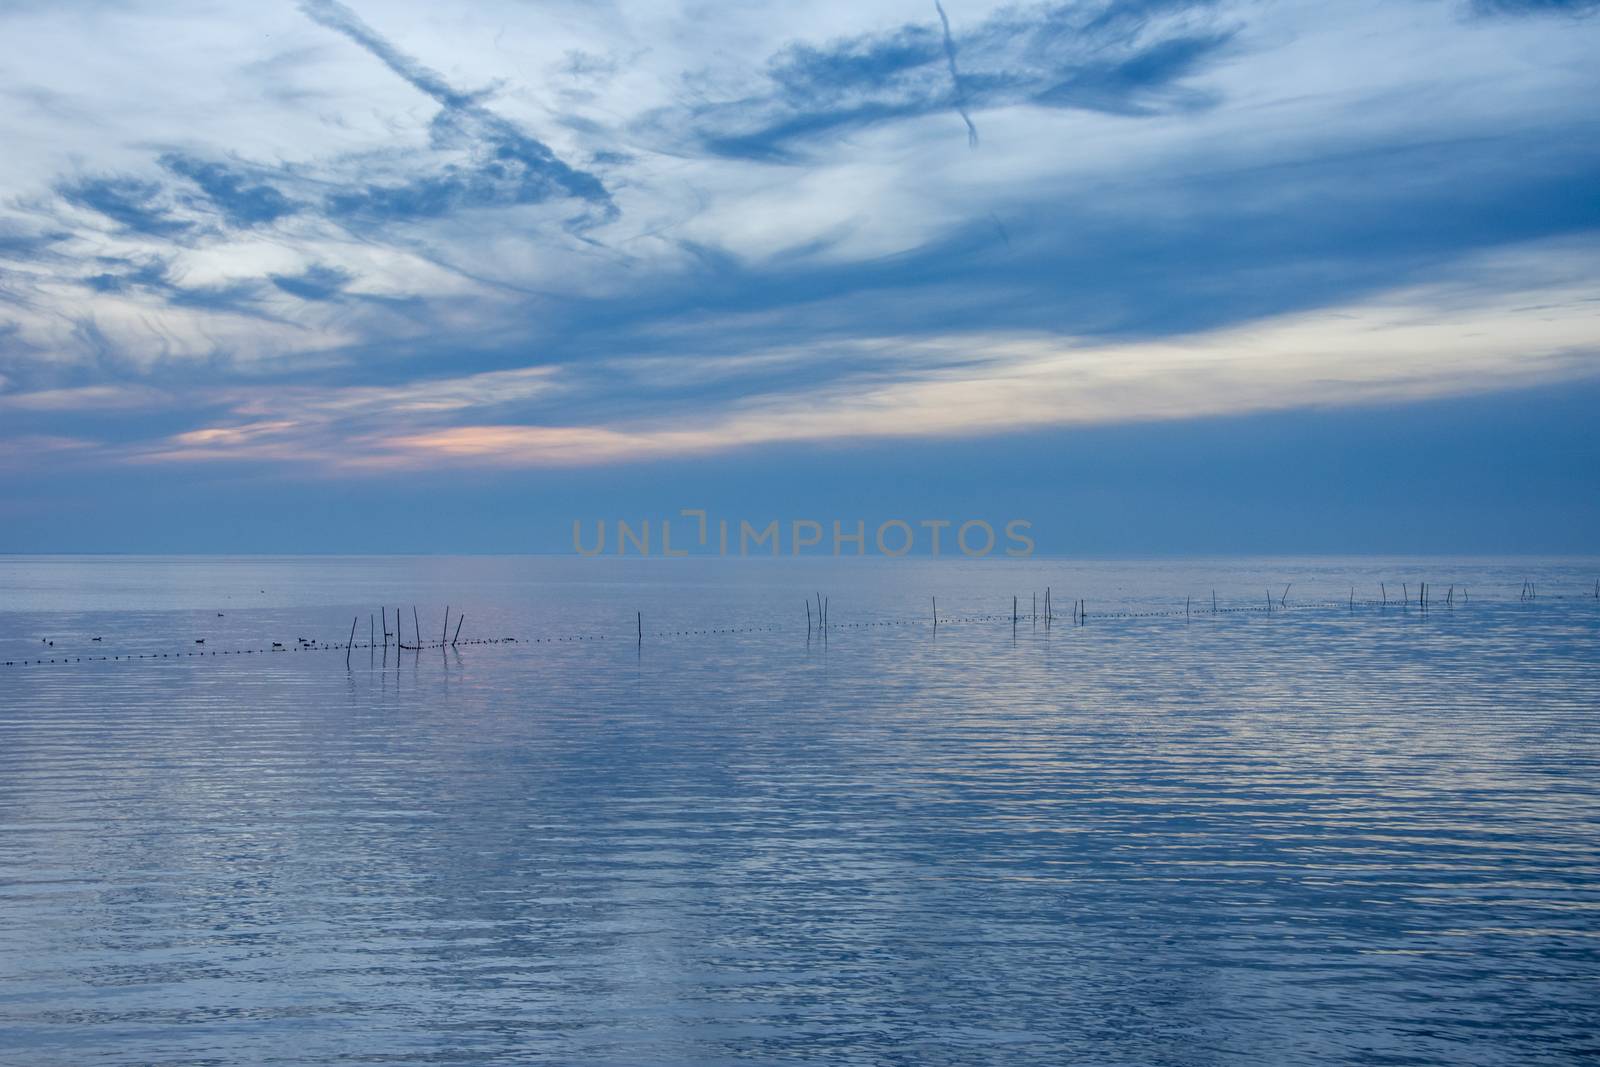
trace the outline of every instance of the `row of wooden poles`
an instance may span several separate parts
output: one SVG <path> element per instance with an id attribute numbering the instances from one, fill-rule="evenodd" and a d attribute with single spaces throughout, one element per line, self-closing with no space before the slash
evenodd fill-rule
<path id="1" fill-rule="evenodd" d="M 388 631 L 386 607 L 369 617 L 369 649 L 378 649 L 377 618 L 383 618 L 382 647 L 386 652 L 391 636 L 395 639 L 397 649 L 419 651 L 425 647 L 458 647 L 465 613 L 457 616 L 453 635 L 450 626 L 450 606 L 446 605 L 440 643 L 423 644 L 418 609 L 413 604 L 414 644 L 404 643 L 401 609 L 395 611 L 395 632 Z M 829 599 L 818 592 L 805 602 L 808 641 L 815 634 L 825 639 L 830 628 Z M 1043 594 L 1044 610 L 1040 614 L 1039 593 L 1032 594 L 1031 611 L 1025 616 L 1020 610 L 1020 597 L 1013 595 L 1011 622 L 1016 627 L 1025 617 L 1036 623 L 1042 619 L 1048 628 L 1055 619 L 1052 588 L 1047 586 Z M 1275 600 L 1270 588 L 1266 592 L 1265 609 L 1267 613 L 1288 608 L 1289 582 Z M 1089 614 L 1086 599 L 1072 601 L 1071 619 L 1074 625 L 1086 625 Z M 1421 582 L 1415 602 L 1425 612 L 1432 604 L 1430 583 Z M 1519 594 L 1519 601 L 1530 601 L 1538 598 L 1537 584 L 1525 579 Z M 346 646 L 347 668 L 350 663 L 359 616 L 355 616 Z M 1380 598 L 1369 602 L 1385 608 L 1390 604 L 1386 583 L 1380 583 Z M 1222 609 L 1214 588 L 1211 592 L 1210 613 L 1241 610 L 1236 608 Z M 937 631 L 940 621 L 936 597 L 930 598 L 932 627 Z M 1408 608 L 1413 602 L 1408 583 L 1402 583 L 1401 605 Z M 643 637 L 642 610 L 636 613 L 636 640 L 642 646 Z M 1447 606 L 1454 607 L 1457 586 L 1450 585 L 1443 602 Z M 1184 614 L 1187 619 L 1193 612 L 1192 597 L 1186 596 Z M 1351 586 L 1348 603 L 1352 611 L 1357 604 L 1355 587 Z M 1596 579 L 1592 596 L 1600 601 L 1600 579 Z M 1463 602 L 1470 599 L 1466 587 L 1461 587 Z M 1114 617 L 1123 613 L 1109 612 L 1105 616 Z M 283 646 L 274 642 L 275 651 Z"/>
<path id="2" fill-rule="evenodd" d="M 1086 601 L 1080 598 L 1073 601 L 1072 605 L 1071 618 L 1074 625 L 1085 625 L 1088 617 Z M 1042 618 L 1048 628 L 1053 624 L 1054 618 L 1052 589 L 1048 585 L 1044 593 L 1044 612 Z M 1041 617 L 1039 611 L 1039 596 L 1036 592 L 1032 594 L 1031 609 L 1028 618 L 1036 623 Z M 1013 595 L 1011 619 L 1013 626 L 1019 625 L 1021 617 L 1019 596 Z M 933 626 L 936 630 L 938 625 L 937 599 L 932 597 Z"/>
<path id="3" fill-rule="evenodd" d="M 1042 619 L 1048 628 L 1055 619 L 1052 588 L 1047 586 L 1043 595 L 1044 603 L 1041 615 L 1038 592 L 1032 593 L 1031 611 L 1025 616 L 1020 610 L 1020 596 L 1013 595 L 1011 619 L 1013 625 L 1019 625 L 1024 618 L 1036 622 Z M 805 606 L 808 640 L 814 633 L 825 638 L 829 629 L 829 600 L 818 591 L 813 599 L 806 599 Z M 1410 584 L 1402 582 L 1402 594 L 1398 605 L 1408 608 L 1414 603 L 1424 612 L 1433 606 L 1433 589 L 1429 582 L 1420 582 L 1415 600 L 1411 597 Z M 1293 584 L 1288 582 L 1275 599 L 1270 587 L 1266 592 L 1264 606 L 1267 613 L 1288 609 L 1288 596 Z M 1086 600 L 1079 598 L 1072 602 L 1071 619 L 1074 625 L 1085 625 L 1089 616 Z M 1536 584 L 1525 580 L 1519 599 L 1525 601 L 1537 598 Z M 1390 604 L 1386 583 L 1380 582 L 1380 596 L 1374 603 L 1386 609 Z M 932 627 L 936 630 L 940 620 L 936 595 L 930 598 Z M 1455 605 L 1457 586 L 1451 584 L 1442 603 L 1449 607 Z M 1221 612 L 1216 590 L 1211 589 L 1210 614 Z M 1353 611 L 1357 603 L 1356 587 L 1351 585 L 1347 604 Z M 1194 610 L 1192 596 L 1186 596 L 1184 614 L 1189 618 Z M 643 637 L 641 612 L 636 615 L 637 639 L 641 644 Z M 1600 601 L 1600 579 L 1594 585 L 1593 598 Z M 1459 588 L 1464 602 L 1471 599 L 1465 586 Z"/>
<path id="4" fill-rule="evenodd" d="M 1014 627 L 1024 618 L 1037 622 L 1041 618 L 1048 627 L 1054 620 L 1052 589 L 1047 586 L 1044 595 L 1044 611 L 1041 617 L 1039 610 L 1039 594 L 1033 593 L 1031 611 L 1025 617 L 1020 611 L 1020 598 L 1014 594 L 1011 617 Z M 1266 592 L 1265 609 L 1268 614 L 1288 608 L 1288 595 L 1293 583 L 1287 583 L 1275 601 L 1270 587 Z M 1084 625 L 1088 616 L 1086 601 L 1080 598 L 1073 601 L 1072 620 L 1075 625 Z M 1425 612 L 1431 604 L 1429 583 L 1419 583 L 1419 591 L 1416 603 Z M 1408 583 L 1402 583 L 1402 606 L 1409 606 L 1412 602 Z M 1380 605 L 1386 608 L 1389 604 L 1386 583 L 1380 583 Z M 1531 599 L 1536 595 L 1532 583 L 1524 583 L 1522 600 Z M 1215 588 L 1211 592 L 1211 614 L 1221 612 Z M 1445 600 L 1447 606 L 1454 606 L 1456 586 L 1450 585 Z M 1187 618 L 1193 614 L 1192 596 L 1186 596 L 1184 613 Z M 938 628 L 937 600 L 935 596 L 932 600 L 933 627 Z M 1351 585 L 1348 604 L 1352 610 L 1356 603 L 1355 587 Z M 1594 599 L 1600 599 L 1600 580 L 1596 580 Z M 1468 599 L 1466 589 L 1462 586 L 1463 600 Z"/>
<path id="5" fill-rule="evenodd" d="M 404 644 L 401 611 L 396 607 L 396 629 L 392 635 L 387 629 L 387 609 L 382 607 L 377 615 L 369 617 L 369 649 L 377 647 L 376 617 L 384 618 L 383 634 L 383 648 L 386 654 L 389 638 L 394 636 L 398 649 L 419 651 L 424 647 L 421 636 L 420 620 L 417 608 L 413 605 L 415 644 L 409 645 Z M 439 645 L 430 647 L 456 647 L 459 641 L 461 627 L 464 620 L 464 613 L 458 616 L 454 636 L 450 631 L 450 607 L 446 604 L 444 622 Z M 346 647 L 348 668 L 359 616 L 352 619 L 352 627 Z"/>

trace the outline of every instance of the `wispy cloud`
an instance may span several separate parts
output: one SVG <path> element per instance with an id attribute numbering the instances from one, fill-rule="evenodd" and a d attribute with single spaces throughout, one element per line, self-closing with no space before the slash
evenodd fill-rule
<path id="1" fill-rule="evenodd" d="M 409 84 L 437 102 L 443 108 L 433 121 L 432 135 L 439 146 L 466 148 L 467 162 L 445 166 L 438 172 L 398 184 L 374 184 L 329 196 L 328 205 L 337 218 L 371 221 L 438 217 L 459 209 L 534 203 L 563 196 L 586 200 L 608 214 L 614 211 L 609 194 L 598 177 L 566 164 L 544 143 L 528 135 L 482 104 L 489 91 L 467 92 L 452 87 L 441 75 L 402 52 L 338 0 L 304 0 L 300 8 L 312 19 L 348 37 Z"/>
<path id="2" fill-rule="evenodd" d="M 70 204 L 99 213 L 134 234 L 166 238 L 182 235 L 193 228 L 193 222 L 174 216 L 165 191 L 158 183 L 127 176 L 88 176 L 65 182 L 57 188 L 61 196 Z"/>
<path id="3" fill-rule="evenodd" d="M 240 14 L 246 31 L 190 12 L 194 40 L 174 38 L 159 6 L 129 0 L 113 33 L 85 45 L 64 8 L 0 11 L 14 49 L 13 98 L 53 102 L 8 113 L 0 226 L 0 434 L 81 441 L 52 462 L 248 461 L 298 473 L 438 466 L 565 466 L 835 439 L 924 437 L 1437 395 L 1592 374 L 1594 325 L 1572 279 L 1595 280 L 1570 252 L 1600 232 L 1600 141 L 1588 101 L 1600 87 L 1589 56 L 1600 29 L 1587 4 L 1359 1 L 1340 9 L 1195 0 L 1092 0 L 1074 4 L 714 5 L 694 24 L 658 4 L 562 9 L 494 3 L 451 14 L 404 2 L 362 10 L 330 0 Z M 66 48 L 89 48 L 104 73 L 57 71 Z M 963 151 L 958 118 L 984 145 Z"/>
<path id="4" fill-rule="evenodd" d="M 1204 107 L 1213 97 L 1185 83 L 1209 61 L 1219 58 L 1234 31 L 1215 25 L 1206 1 L 1150 3 L 1111 0 L 1089 4 L 1034 5 L 1000 10 L 957 39 L 942 4 L 936 4 L 936 25 L 914 23 L 819 44 L 794 42 L 769 59 L 763 93 L 703 103 L 693 108 L 690 128 L 714 151 L 731 156 L 773 160 L 804 158 L 800 147 L 871 126 L 952 110 L 961 116 L 975 144 L 974 109 L 1022 105 L 1088 110 L 1133 116 Z M 679 118 L 671 110 L 656 116 L 659 123 L 670 124 Z M 667 125 L 668 135 L 681 137 L 682 131 Z"/>
<path id="5" fill-rule="evenodd" d="M 1520 15 L 1584 15 L 1600 10 L 1600 0 L 1471 0 L 1473 7 L 1481 14 Z"/>
<path id="6" fill-rule="evenodd" d="M 1362 302 L 1155 340 L 1102 341 L 1036 332 L 996 331 L 855 339 L 821 362 L 806 350 L 786 349 L 697 364 L 702 373 L 688 382 L 678 372 L 681 361 L 614 356 L 605 375 L 552 365 L 382 386 L 261 385 L 247 390 L 210 389 L 203 398 L 211 420 L 156 440 L 124 443 L 111 462 L 312 462 L 327 474 L 438 466 L 557 467 L 700 455 L 771 444 L 876 439 L 933 439 L 1041 428 L 1237 415 L 1269 410 L 1418 400 L 1600 377 L 1600 302 L 1593 298 L 1600 262 L 1578 250 L 1531 247 L 1485 260 L 1452 284 L 1409 287 Z M 157 400 L 137 393 L 60 390 L 0 398 L 0 407 L 41 411 L 111 407 Z M 1533 285 L 1508 283 L 1539 274 L 1534 264 L 1555 254 L 1569 269 Z M 809 366 L 810 376 L 772 373 Z M 639 410 L 631 400 L 642 395 L 656 399 Z"/>
<path id="7" fill-rule="evenodd" d="M 299 273 L 291 275 L 275 274 L 270 276 L 271 282 L 281 290 L 304 300 L 320 301 L 332 299 L 340 294 L 354 278 L 350 273 L 339 268 L 316 264 Z"/>
<path id="8" fill-rule="evenodd" d="M 256 179 L 244 170 L 221 163 L 204 161 L 179 153 L 167 153 L 158 160 L 164 168 L 174 174 L 192 181 L 222 213 L 230 225 L 241 227 L 273 222 L 301 208 L 270 183 Z"/>

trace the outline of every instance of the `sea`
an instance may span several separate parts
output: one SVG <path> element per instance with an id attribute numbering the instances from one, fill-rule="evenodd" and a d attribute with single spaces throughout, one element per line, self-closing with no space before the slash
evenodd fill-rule
<path id="1" fill-rule="evenodd" d="M 1600 559 L 1404 557 L 1135 560 L 803 558 L 0 556 L 0 1064 L 308 1064 L 869 1065 L 1580 1064 L 1600 1058 Z"/>

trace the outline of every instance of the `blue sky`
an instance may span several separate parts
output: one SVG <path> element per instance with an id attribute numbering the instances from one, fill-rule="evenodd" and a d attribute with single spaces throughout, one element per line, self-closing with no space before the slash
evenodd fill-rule
<path id="1" fill-rule="evenodd" d="M 572 518 L 660 516 L 698 505 L 749 517 L 1028 517 L 1049 552 L 1590 551 L 1600 533 L 1600 108 L 1600 3 L 1451 0 L 1275 4 L 1170 0 L 1074 3 L 362 3 L 0 2 L 0 125 L 0 551 L 565 550 Z"/>

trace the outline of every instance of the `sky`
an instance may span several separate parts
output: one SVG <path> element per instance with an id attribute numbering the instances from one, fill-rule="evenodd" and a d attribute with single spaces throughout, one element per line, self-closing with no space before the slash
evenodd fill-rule
<path id="1" fill-rule="evenodd" d="M 187 0 L 0 0 L 0 552 L 570 552 L 572 521 L 663 519 L 695 507 L 737 520 L 1027 519 L 1040 553 L 1103 555 L 1346 552 L 1596 552 L 1600 529 L 1600 3 L 1535 0 L 928 2 L 342 2 L 198 3 Z"/>

